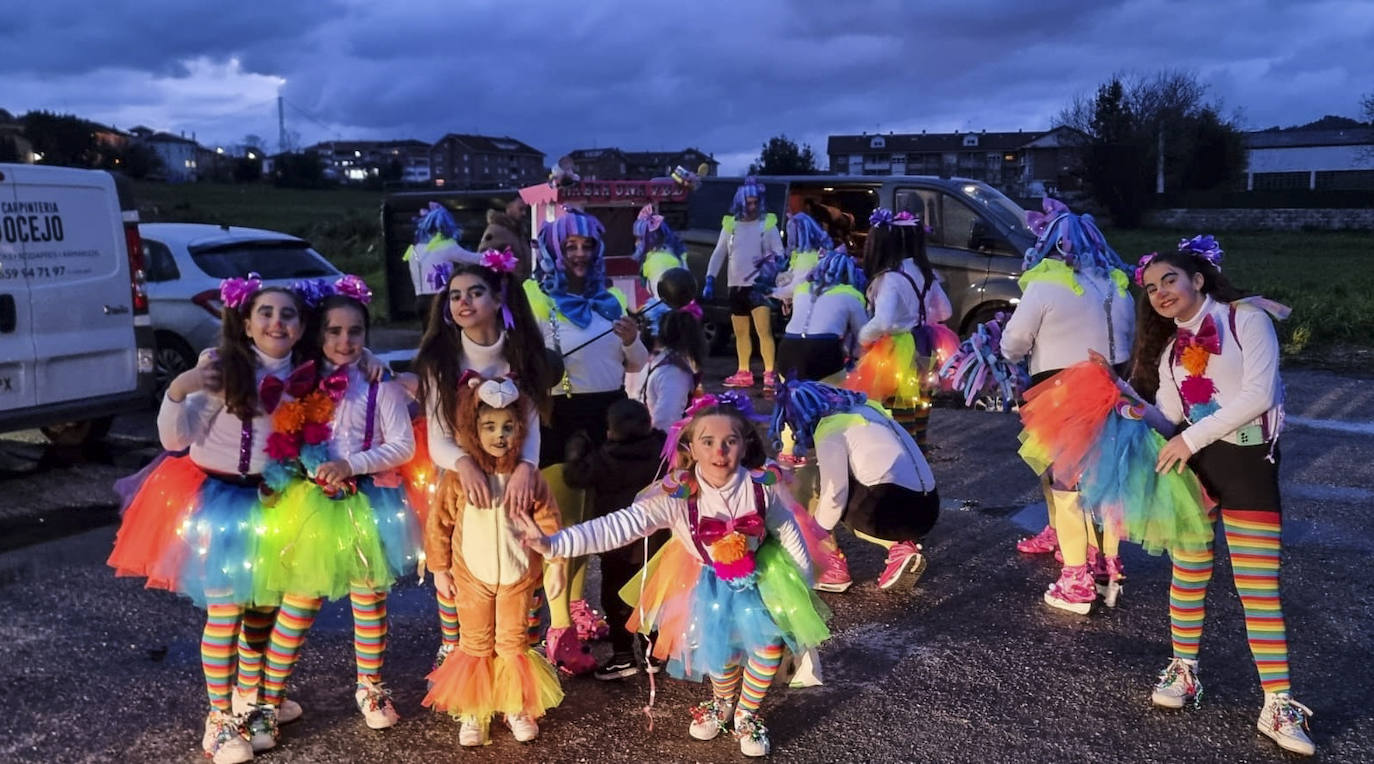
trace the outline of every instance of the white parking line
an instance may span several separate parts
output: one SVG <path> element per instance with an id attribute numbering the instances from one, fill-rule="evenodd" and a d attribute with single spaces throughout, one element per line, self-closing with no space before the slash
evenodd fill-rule
<path id="1" fill-rule="evenodd" d="M 1354 422 L 1337 420 L 1312 418 L 1290 415 L 1285 418 L 1285 424 L 1306 428 L 1327 430 L 1353 434 L 1374 435 L 1374 422 Z"/>

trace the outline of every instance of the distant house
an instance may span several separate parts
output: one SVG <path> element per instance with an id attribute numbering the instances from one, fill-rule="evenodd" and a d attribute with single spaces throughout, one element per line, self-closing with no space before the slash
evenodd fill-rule
<path id="1" fill-rule="evenodd" d="M 436 185 L 455 188 L 520 188 L 546 180 L 548 176 L 545 154 L 518 140 L 507 136 L 498 137 L 449 133 L 434 144 L 429 153 L 432 178 Z"/>
<path id="2" fill-rule="evenodd" d="M 1012 196 L 1024 197 L 1075 186 L 1079 162 L 1079 147 L 1087 138 L 1080 132 L 1066 126 L 1046 131 L 987 132 L 949 133 L 830 135 L 827 144 L 831 173 L 854 175 L 935 175 L 964 177 L 983 181 Z"/>
<path id="3" fill-rule="evenodd" d="M 394 179 L 415 183 L 427 182 L 430 178 L 430 144 L 413 139 L 386 141 L 326 141 L 307 147 L 303 151 L 316 155 L 320 160 L 326 177 L 348 183 L 362 182 L 372 178 L 387 177 L 396 172 Z"/>
<path id="4" fill-rule="evenodd" d="M 707 168 L 706 175 L 716 175 L 719 164 L 712 156 L 694 148 L 688 148 L 680 151 L 640 152 L 624 151 L 617 148 L 591 149 L 577 149 L 569 153 L 578 174 L 584 179 L 647 179 L 668 177 L 676 166 L 681 166 L 695 173 L 703 163 Z"/>
<path id="5" fill-rule="evenodd" d="M 201 176 L 201 165 L 204 158 L 204 149 L 197 144 L 195 140 L 165 132 L 156 132 L 147 127 L 139 126 L 130 130 L 135 140 L 151 148 L 161 158 L 167 181 L 176 183 L 197 181 Z"/>
<path id="6" fill-rule="evenodd" d="M 1248 158 L 1247 190 L 1256 191 L 1298 189 L 1321 190 L 1374 190 L 1374 126 L 1359 125 L 1334 128 L 1307 128 L 1273 129 L 1245 133 Z"/>

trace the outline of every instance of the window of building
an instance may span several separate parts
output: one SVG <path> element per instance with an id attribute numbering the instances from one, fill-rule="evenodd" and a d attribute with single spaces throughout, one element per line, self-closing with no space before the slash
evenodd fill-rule
<path id="1" fill-rule="evenodd" d="M 1270 173 L 1254 173 L 1252 189 L 1258 191 L 1299 190 L 1309 189 L 1310 177 L 1309 172 L 1274 172 Z"/>
<path id="2" fill-rule="evenodd" d="M 965 147 L 977 147 L 979 144 L 979 136 L 972 134 L 964 135 L 962 145 Z"/>
<path id="3" fill-rule="evenodd" d="M 881 136 L 873 136 L 870 141 L 870 149 L 880 149 L 885 148 L 885 138 Z"/>
<path id="4" fill-rule="evenodd" d="M 1374 190 L 1374 170 L 1345 170 L 1343 171 L 1317 171 L 1315 181 L 1315 188 L 1321 190 Z"/>

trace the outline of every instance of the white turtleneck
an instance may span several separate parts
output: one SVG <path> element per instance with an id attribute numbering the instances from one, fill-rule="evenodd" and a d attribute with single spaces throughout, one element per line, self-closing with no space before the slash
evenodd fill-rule
<path id="1" fill-rule="evenodd" d="M 1175 321 L 1178 327 L 1196 333 L 1207 316 L 1211 316 L 1221 339 L 1221 354 L 1211 356 L 1203 374 L 1217 387 L 1213 398 L 1220 408 L 1190 425 L 1183 433 L 1184 440 L 1194 454 L 1217 440 L 1238 444 L 1237 431 L 1250 425 L 1268 423 L 1271 438 L 1277 434 L 1282 396 L 1282 385 L 1279 372 L 1279 345 L 1272 322 L 1262 309 L 1243 303 L 1235 305 L 1235 335 L 1231 332 L 1230 305 L 1207 297 L 1198 312 L 1186 321 Z M 1156 405 L 1170 421 L 1181 425 L 1186 419 L 1186 409 L 1179 388 L 1188 373 L 1180 363 L 1171 364 L 1174 341 L 1169 341 L 1159 361 L 1159 386 Z"/>
<path id="2" fill-rule="evenodd" d="M 414 435 L 408 414 L 405 390 L 393 381 L 379 383 L 373 418 L 373 436 L 371 447 L 364 451 L 363 447 L 368 423 L 368 402 L 370 383 L 351 363 L 347 369 L 348 386 L 344 396 L 335 406 L 330 443 L 331 458 L 346 460 L 353 474 L 361 476 L 396 468 L 407 462 L 415 451 Z M 336 368 L 330 364 L 326 372 L 332 374 Z"/>
<path id="3" fill-rule="evenodd" d="M 485 379 L 510 375 L 510 366 L 503 354 L 507 335 L 504 330 L 492 345 L 481 345 L 460 331 L 461 351 L 459 362 L 460 371 L 472 370 Z M 458 461 L 467 455 L 457 442 L 439 412 L 440 400 L 436 393 L 426 407 L 427 441 L 431 460 L 438 468 L 451 470 L 455 469 Z M 521 451 L 521 459 L 537 468 L 539 460 L 540 436 L 538 411 L 531 407 L 527 421 L 526 439 Z M 542 348 L 530 350 L 534 352 L 543 352 Z"/>
<path id="4" fill-rule="evenodd" d="M 695 559 L 703 560 L 693 540 L 687 499 L 674 498 L 660 490 L 655 490 L 629 507 L 599 518 L 563 529 L 550 538 L 553 557 L 577 557 L 609 551 L 667 527 Z M 747 469 L 740 468 L 723 487 L 712 487 L 697 473 L 699 492 L 697 503 L 699 519 L 714 518 L 725 521 L 745 516 L 755 511 L 754 483 Z M 811 565 L 800 531 L 793 516 L 777 493 L 778 486 L 764 486 L 764 521 L 770 535 L 775 536 L 805 576 L 810 577 Z M 751 547 L 757 549 L 758 541 L 751 541 Z"/>
<path id="5" fill-rule="evenodd" d="M 223 392 L 210 392 L 202 390 L 188 395 L 180 403 L 164 395 L 157 418 L 159 437 L 164 448 L 172 452 L 189 448 L 191 461 L 206 470 L 227 474 L 239 474 L 241 438 L 244 425 L 239 418 L 226 412 Z M 266 440 L 271 431 L 271 417 L 260 411 L 252 420 L 252 436 L 248 474 L 260 474 L 267 461 L 265 450 Z M 293 370 L 292 357 L 276 359 L 253 347 L 257 363 L 254 380 L 255 389 L 268 374 L 285 380 Z"/>

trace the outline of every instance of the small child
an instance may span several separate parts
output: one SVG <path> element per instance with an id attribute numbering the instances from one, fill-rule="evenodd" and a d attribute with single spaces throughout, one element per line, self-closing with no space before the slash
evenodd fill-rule
<path id="1" fill-rule="evenodd" d="M 575 438 L 570 442 L 563 477 L 571 488 L 591 490 L 594 497 L 593 514 L 598 518 L 633 503 L 636 495 L 657 479 L 662 462 L 661 453 L 667 437 L 665 432 L 653 426 L 648 409 L 638 401 L 622 400 L 612 405 L 607 415 L 607 441 L 594 451 L 586 438 Z M 610 680 L 632 676 L 641 670 L 633 653 L 634 635 L 624 626 L 634 611 L 618 594 L 647 560 L 643 545 L 633 544 L 601 554 L 601 604 L 611 628 L 610 639 L 614 655 L 593 674 L 597 679 Z M 657 533 L 652 535 L 647 553 L 651 558 L 668 538 L 666 533 Z M 656 671 L 656 666 L 650 661 L 645 670 Z"/>
<path id="2" fill-rule="evenodd" d="M 809 584 L 812 567 L 803 535 L 779 491 L 774 471 L 752 471 L 764 463 L 763 440 L 738 408 L 730 405 L 714 405 L 697 411 L 672 443 L 679 471 L 625 509 L 548 535 L 528 515 L 515 517 L 527 545 L 545 556 L 564 558 L 610 551 L 664 528 L 672 530 L 672 539 L 648 566 L 647 579 L 628 627 L 642 632 L 659 631 L 652 655 L 667 660 L 670 675 L 697 680 L 709 675 L 714 698 L 695 708 L 688 734 L 699 740 L 712 740 L 731 722 L 743 754 L 760 757 L 770 752 L 769 738 L 757 712 L 787 647 L 798 655 L 828 639 L 829 633 Z"/>
<path id="3" fill-rule="evenodd" d="M 648 407 L 653 428 L 667 432 L 670 426 L 681 418 L 700 386 L 707 353 L 707 348 L 699 315 L 700 307 L 690 306 L 686 308 L 668 311 L 661 316 L 653 339 L 654 350 L 642 372 L 626 375 L 627 391 L 630 397 Z"/>
<path id="4" fill-rule="evenodd" d="M 539 734 L 537 719 L 564 697 L 554 667 L 528 644 L 527 617 L 543 571 L 542 559 L 522 546 L 501 506 L 505 489 L 518 463 L 527 433 L 528 403 L 510 378 L 484 380 L 470 371 L 459 384 L 455 435 L 463 449 L 487 477 L 491 500 L 488 506 L 474 505 L 458 487 L 455 473 L 446 473 L 438 491 L 441 501 L 431 508 L 425 531 L 426 562 L 441 595 L 456 602 L 461 629 L 458 648 L 427 676 L 432 685 L 422 704 L 460 719 L 459 744 L 468 747 L 488 744 L 490 717 L 502 713 L 517 742 L 529 742 Z M 532 517 L 520 514 L 545 534 L 558 530 L 558 512 L 549 499 L 546 485 L 538 485 Z M 550 599 L 559 596 L 566 583 L 566 568 L 561 564 L 552 564 L 544 581 Z"/>

